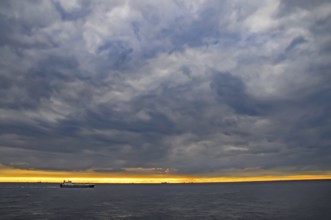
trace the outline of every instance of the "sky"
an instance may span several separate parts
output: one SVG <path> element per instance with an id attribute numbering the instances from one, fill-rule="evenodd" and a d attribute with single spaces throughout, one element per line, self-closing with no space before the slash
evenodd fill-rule
<path id="1" fill-rule="evenodd" d="M 328 0 L 249 0 L 130 0 L 53 0 L 37 1 L 1 0 L 0 6 L 0 175 L 4 178 L 42 177 L 49 176 L 103 177 L 176 178 L 185 177 L 208 178 L 307 175 L 322 175 L 331 177 L 331 5 Z"/>

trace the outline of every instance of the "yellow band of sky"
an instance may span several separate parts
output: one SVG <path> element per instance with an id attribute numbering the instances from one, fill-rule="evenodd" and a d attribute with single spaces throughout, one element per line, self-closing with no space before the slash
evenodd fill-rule
<path id="1" fill-rule="evenodd" d="M 77 172 L 55 171 L 31 170 L 25 170 L 9 168 L 0 169 L 0 182 L 43 182 L 58 183 L 64 180 L 69 180 L 82 183 L 159 183 L 163 182 L 172 183 L 199 183 L 232 182 L 243 182 L 266 181 L 277 181 L 300 180 L 316 180 L 331 179 L 331 173 L 317 174 L 300 174 L 268 175 L 255 175 L 253 174 L 249 176 L 210 176 L 212 177 L 204 176 L 176 175 L 166 174 L 145 174 L 147 175 L 137 174 L 111 173 L 99 173 L 91 171 Z"/>

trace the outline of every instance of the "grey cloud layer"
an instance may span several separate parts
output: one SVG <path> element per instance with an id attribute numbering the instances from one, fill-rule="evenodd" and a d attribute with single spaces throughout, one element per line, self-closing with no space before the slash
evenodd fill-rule
<path id="1" fill-rule="evenodd" d="M 174 172 L 218 175 L 230 169 L 301 170 L 327 170 L 331 168 L 331 119 L 330 27 L 331 5 L 328 1 L 316 1 L 313 5 L 308 1 L 232 1 L 195 0 L 159 1 L 55 1 L 2 1 L 0 9 L 0 67 L 0 163 L 8 166 L 33 169 L 68 170 L 79 170 L 90 169 L 112 172 L 134 167 L 170 169 Z"/>

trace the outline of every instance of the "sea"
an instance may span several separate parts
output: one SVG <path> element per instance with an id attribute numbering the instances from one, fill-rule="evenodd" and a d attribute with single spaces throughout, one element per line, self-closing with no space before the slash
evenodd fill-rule
<path id="1" fill-rule="evenodd" d="M 265 219 L 286 219 L 293 220 L 297 219 L 326 220 L 331 220 L 331 181 L 288 181 L 282 182 L 227 183 L 209 184 L 119 184 L 97 185 L 93 188 L 60 188 L 58 184 L 0 183 L 0 220 L 15 219 L 68 219 L 73 220 L 78 219 L 143 220 L 158 220 L 217 219 L 250 219 L 254 220 Z"/>

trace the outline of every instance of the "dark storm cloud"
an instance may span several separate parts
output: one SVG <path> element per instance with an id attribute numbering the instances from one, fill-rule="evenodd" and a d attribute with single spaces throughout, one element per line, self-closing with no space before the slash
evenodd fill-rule
<path id="1" fill-rule="evenodd" d="M 247 3 L 239 1 L 121 1 L 2 1 L 0 9 L 0 67 L 0 163 L 8 166 L 31 169 L 66 170 L 80 170 L 89 169 L 98 172 L 127 172 L 132 168 L 141 168 L 153 173 L 175 172 L 217 175 L 235 169 L 311 171 L 330 169 L 330 121 L 331 104 L 330 71 L 330 23 L 326 22 L 331 15 L 331 5 L 326 1 L 319 1 L 312 4 L 308 1 L 251 1 Z"/>
<path id="2" fill-rule="evenodd" d="M 280 2 L 281 11 L 280 9 L 279 13 L 283 13 L 285 15 L 291 12 L 293 12 L 293 10 L 303 9 L 308 10 L 308 11 L 312 9 L 320 6 L 328 2 L 324 0 L 317 0 L 313 2 L 308 0 L 294 0 L 290 1 L 282 0 Z"/>
<path id="3" fill-rule="evenodd" d="M 304 37 L 299 36 L 299 37 L 294 38 L 291 42 L 286 48 L 285 51 L 288 52 L 293 49 L 297 46 L 299 45 L 307 42 Z"/>
<path id="4" fill-rule="evenodd" d="M 81 7 L 75 8 L 72 10 L 68 10 L 62 6 L 60 2 L 55 1 L 51 2 L 53 3 L 55 8 L 61 17 L 61 19 L 65 21 L 69 21 L 83 19 L 87 17 L 91 10 L 91 2 L 87 0 L 82 0 L 84 1 L 78 1 L 80 6 L 83 6 Z"/>
<path id="5" fill-rule="evenodd" d="M 213 79 L 212 78 L 211 88 L 216 90 L 217 95 L 219 96 L 220 101 L 225 103 L 234 109 L 237 113 L 241 114 L 254 115 L 264 114 L 267 110 L 267 103 L 260 102 L 256 100 L 252 97 L 247 94 L 245 86 L 243 82 L 238 78 L 233 76 L 229 73 L 220 73 L 215 75 Z"/>

